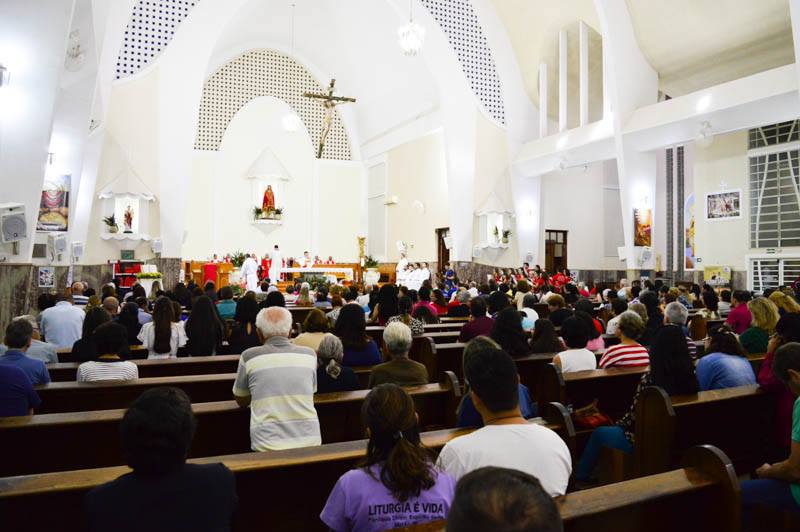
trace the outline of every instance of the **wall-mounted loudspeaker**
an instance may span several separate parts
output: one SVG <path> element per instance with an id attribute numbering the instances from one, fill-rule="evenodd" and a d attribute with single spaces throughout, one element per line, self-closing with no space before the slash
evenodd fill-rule
<path id="1" fill-rule="evenodd" d="M 481 247 L 477 246 L 475 246 L 474 248 L 473 246 L 472 254 L 473 258 L 480 258 L 482 255 L 483 251 Z"/>
<path id="2" fill-rule="evenodd" d="M 451 250 L 453 247 L 453 237 L 451 236 L 447 236 L 443 238 L 443 239 L 446 249 Z"/>
<path id="3" fill-rule="evenodd" d="M 84 250 L 84 246 L 83 242 L 72 242 L 72 257 L 75 262 L 82 256 Z"/>
<path id="4" fill-rule="evenodd" d="M 3 244 L 18 242 L 27 238 L 27 226 L 25 218 L 25 209 L 23 204 L 17 203 L 0 204 L 0 240 Z"/>
<path id="5" fill-rule="evenodd" d="M 68 240 L 66 235 L 60 234 L 54 234 L 52 233 L 48 235 L 48 241 L 47 245 L 49 258 L 53 261 L 60 261 L 62 255 L 67 249 Z"/>
<path id="6" fill-rule="evenodd" d="M 158 254 L 162 253 L 163 246 L 162 245 L 162 241 L 159 239 L 154 239 L 151 244 L 151 248 L 153 252 L 153 253 Z"/>

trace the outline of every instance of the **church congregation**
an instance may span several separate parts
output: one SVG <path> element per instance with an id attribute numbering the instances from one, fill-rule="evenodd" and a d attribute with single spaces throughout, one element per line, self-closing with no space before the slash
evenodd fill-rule
<path id="1" fill-rule="evenodd" d="M 0 457 L 0 528 L 11 531 L 220 532 L 292 531 L 523 532 L 800 531 L 800 97 L 800 0 L 640 1 L 636 0 L 1 0 L 0 5 Z"/>

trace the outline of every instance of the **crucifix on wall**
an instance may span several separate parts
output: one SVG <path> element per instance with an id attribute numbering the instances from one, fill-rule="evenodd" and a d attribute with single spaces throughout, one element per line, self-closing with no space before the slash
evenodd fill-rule
<path id="1" fill-rule="evenodd" d="M 318 160 L 321 157 L 327 137 L 333 124 L 334 112 L 337 105 L 345 103 L 351 103 L 356 101 L 356 98 L 336 96 L 334 95 L 335 85 L 335 79 L 331 79 L 327 94 L 322 94 L 307 92 L 303 94 L 304 97 L 313 98 L 322 100 L 323 109 L 325 114 L 323 120 L 323 127 L 321 132 L 317 155 Z"/>

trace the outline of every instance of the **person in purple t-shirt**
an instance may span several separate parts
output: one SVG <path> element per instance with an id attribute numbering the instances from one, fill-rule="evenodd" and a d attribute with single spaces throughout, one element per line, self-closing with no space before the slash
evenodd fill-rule
<path id="1" fill-rule="evenodd" d="M 333 489 L 320 516 L 325 525 L 336 532 L 370 532 L 414 525 L 446 518 L 454 495 L 455 479 L 435 467 L 429 451 L 421 445 L 419 428 L 413 400 L 402 388 L 394 384 L 381 384 L 374 388 L 366 397 L 362 410 L 363 421 L 368 428 L 369 438 L 366 458 L 359 468 L 351 470 L 340 477 Z"/>
<path id="2" fill-rule="evenodd" d="M 487 309 L 485 300 L 481 297 L 477 297 L 472 300 L 470 306 L 471 317 L 469 322 L 462 327 L 459 337 L 459 342 L 467 342 L 478 336 L 489 336 L 494 326 L 494 319 L 486 315 Z"/>

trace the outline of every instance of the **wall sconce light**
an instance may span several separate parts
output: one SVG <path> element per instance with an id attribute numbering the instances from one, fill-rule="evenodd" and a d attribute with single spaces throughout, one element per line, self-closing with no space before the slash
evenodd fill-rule
<path id="1" fill-rule="evenodd" d="M 2 64 L 0 64 L 0 89 L 8 85 L 10 81 L 10 73 L 8 69 Z"/>

